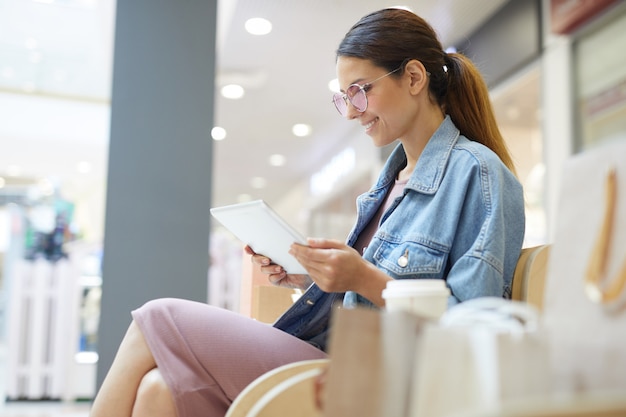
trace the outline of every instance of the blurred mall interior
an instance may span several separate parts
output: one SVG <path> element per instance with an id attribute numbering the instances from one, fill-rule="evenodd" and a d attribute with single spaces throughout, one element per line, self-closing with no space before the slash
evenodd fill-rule
<path id="1" fill-rule="evenodd" d="M 305 235 L 345 239 L 355 215 L 354 198 L 369 188 L 389 149 L 375 150 L 360 129 L 337 116 L 331 102 L 335 45 L 355 20 L 378 7 L 398 5 L 396 1 L 333 0 L 293 2 L 270 0 L 225 0 L 206 2 L 207 20 L 217 25 L 193 23 L 208 34 L 205 42 L 183 36 L 172 41 L 150 32 L 149 19 L 164 19 L 169 7 L 141 1 L 147 19 L 137 24 L 137 33 L 125 30 L 134 7 L 123 8 L 112 0 L 0 0 L 0 377 L 0 416 L 40 415 L 52 400 L 63 404 L 44 415 L 84 415 L 132 309 L 139 301 L 172 293 L 234 310 L 241 310 L 242 243 L 210 220 L 209 207 L 262 198 Z M 432 23 L 446 48 L 463 52 L 476 61 L 488 83 L 497 117 L 525 190 L 527 223 L 525 247 L 550 242 L 558 203 L 556 197 L 564 160 L 613 140 L 626 140 L 626 4 L 622 1 L 595 1 L 581 13 L 560 8 L 567 0 L 454 0 L 442 2 L 408 0 L 403 3 Z M 159 277 L 159 259 L 166 257 L 175 262 L 198 265 L 186 278 Z M 186 112 L 175 120 L 201 120 L 195 130 L 171 126 L 167 113 Z M 135 194 L 149 197 L 117 210 L 112 203 Z M 163 56 L 162 61 L 146 59 L 137 76 L 125 61 L 141 60 L 145 56 Z M 244 29 L 250 18 L 264 18 L 261 35 Z M 170 230 L 183 231 L 195 229 L 188 242 Z M 139 90 L 151 92 L 142 99 L 128 98 Z M 127 85 L 144 83 L 127 95 Z M 118 280 L 112 278 L 122 269 L 129 272 Z M 134 236 L 124 236 L 124 230 L 135 230 Z M 145 223 L 145 229 L 133 229 L 137 223 Z"/>

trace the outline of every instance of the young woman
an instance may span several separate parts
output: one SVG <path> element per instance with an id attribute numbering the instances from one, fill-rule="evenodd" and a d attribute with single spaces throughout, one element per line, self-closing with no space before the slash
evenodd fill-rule
<path id="1" fill-rule="evenodd" d="M 345 244 L 336 240 L 310 239 L 307 246 L 293 244 L 291 252 L 306 269 L 309 275 L 290 275 L 269 259 L 248 249 L 253 261 L 274 283 L 308 290 L 272 327 L 202 303 L 172 299 L 153 300 L 132 313 L 133 321 L 93 405 L 91 417 L 223 416 L 236 395 L 249 383 L 267 371 L 292 361 L 323 358 L 330 314 L 334 303 L 385 307 L 381 294 L 388 279 L 433 278 L 444 279 L 451 292 L 449 305 L 480 296 L 508 297 L 524 234 L 524 206 L 521 186 L 515 177 L 513 165 L 495 121 L 484 81 L 470 60 L 458 53 L 445 53 L 431 26 L 414 13 L 400 9 L 385 9 L 366 15 L 348 31 L 337 50 L 337 73 L 342 90 L 332 98 L 339 114 L 362 125 L 377 147 L 399 142 L 383 169 L 376 184 L 357 199 L 357 221 Z"/>

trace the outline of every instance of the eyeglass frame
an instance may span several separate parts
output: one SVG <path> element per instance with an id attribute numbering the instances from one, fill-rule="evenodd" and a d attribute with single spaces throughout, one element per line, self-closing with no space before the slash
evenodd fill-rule
<path id="1" fill-rule="evenodd" d="M 337 92 L 333 94 L 333 98 L 332 100 L 335 107 L 341 116 L 347 116 L 348 102 L 358 111 L 362 113 L 366 111 L 368 106 L 367 92 L 368 92 L 373 83 L 390 75 L 400 70 L 405 66 L 406 62 L 403 62 L 399 67 L 377 78 L 370 82 L 364 84 L 360 84 L 356 83 L 349 85 L 345 93 Z M 359 88 L 358 92 L 352 95 L 352 97 L 356 96 L 359 92 L 363 93 L 365 100 L 365 105 L 363 111 L 354 105 L 351 99 L 348 95 L 348 91 L 351 87 L 355 86 Z M 337 104 L 337 98 L 341 98 L 345 104 L 345 114 L 340 110 Z"/>

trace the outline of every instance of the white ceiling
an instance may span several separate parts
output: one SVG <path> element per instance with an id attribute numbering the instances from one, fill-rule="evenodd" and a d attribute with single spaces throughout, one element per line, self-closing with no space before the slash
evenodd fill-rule
<path id="1" fill-rule="evenodd" d="M 331 103 L 327 84 L 334 76 L 335 49 L 343 35 L 362 15 L 382 7 L 399 5 L 398 0 L 221 0 L 219 4 L 216 93 L 225 82 L 240 81 L 247 90 L 242 100 L 228 100 L 216 94 L 215 123 L 227 130 L 227 138 L 214 145 L 213 205 L 234 203 L 242 193 L 277 204 L 286 192 L 318 170 L 342 147 L 342 134 L 350 123 L 339 117 Z M 106 171 L 114 12 L 114 0 L 0 0 L 0 174 L 9 184 L 47 177 L 74 190 L 105 182 Z M 438 32 L 445 47 L 461 41 L 503 5 L 505 0 L 409 0 L 401 2 L 430 21 Z M 273 32 L 264 36 L 249 35 L 244 29 L 244 22 L 250 17 L 264 17 L 272 22 Z M 294 123 L 308 123 L 314 128 L 311 136 L 299 139 L 290 132 Z M 282 167 L 269 166 L 268 157 L 277 153 L 285 155 L 287 163 Z M 251 187 L 252 177 L 264 177 L 267 185 L 262 190 Z M 76 172 L 79 162 L 90 162 L 91 170 L 86 173 Z"/>

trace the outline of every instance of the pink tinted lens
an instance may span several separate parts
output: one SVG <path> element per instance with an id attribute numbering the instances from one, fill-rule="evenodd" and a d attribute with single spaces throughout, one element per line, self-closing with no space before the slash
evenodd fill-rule
<path id="1" fill-rule="evenodd" d="M 347 91 L 347 96 L 352 104 L 358 112 L 364 112 L 367 107 L 367 98 L 364 90 L 358 85 L 351 85 Z"/>
<path id="2" fill-rule="evenodd" d="M 342 116 L 345 116 L 347 112 L 347 106 L 346 101 L 341 93 L 335 93 L 333 96 L 333 101 L 335 106 L 339 112 Z"/>

